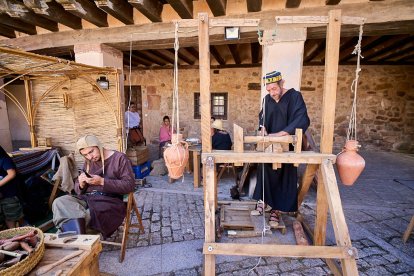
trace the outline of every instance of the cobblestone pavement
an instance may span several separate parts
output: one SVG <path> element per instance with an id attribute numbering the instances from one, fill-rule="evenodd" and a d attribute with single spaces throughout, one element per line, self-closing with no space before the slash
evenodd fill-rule
<path id="1" fill-rule="evenodd" d="M 339 183 L 341 198 L 353 246 L 358 250 L 357 264 L 360 275 L 414 275 L 414 234 L 405 245 L 402 241 L 402 236 L 414 212 L 414 156 L 391 153 L 379 153 L 367 152 L 362 154 L 366 158 L 367 164 L 366 169 L 353 187 L 347 187 Z M 148 177 L 148 182 L 152 184 L 153 188 L 140 188 L 135 194 L 146 232 L 140 235 L 136 233 L 130 234 L 125 262 L 120 265 L 117 260 L 119 250 L 106 246 L 100 258 L 101 271 L 116 275 L 201 275 L 203 257 L 202 252 L 204 233 L 204 213 L 202 188 L 194 189 L 192 185 L 192 175 L 187 175 L 184 182 L 168 183 L 166 177 Z M 232 256 L 217 256 L 216 275 L 333 275 L 323 260 L 317 259 L 264 258 Z M 301 212 L 312 228 L 315 217 L 315 203 L 316 193 L 311 190 L 301 208 Z M 275 232 L 270 239 L 277 243 L 290 243 L 294 242 L 290 218 L 286 218 L 288 232 L 285 236 Z M 224 198 L 229 196 L 229 188 L 233 183 L 232 177 L 228 176 L 219 184 L 219 197 Z M 328 222 L 326 243 L 331 246 L 335 240 L 332 225 Z M 260 238 L 239 240 L 233 242 L 260 242 Z"/>

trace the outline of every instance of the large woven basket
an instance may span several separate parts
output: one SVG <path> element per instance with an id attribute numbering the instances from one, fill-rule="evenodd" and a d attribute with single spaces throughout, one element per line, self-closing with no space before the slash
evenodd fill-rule
<path id="1" fill-rule="evenodd" d="M 39 229 L 34 227 L 19 227 L 21 228 L 16 228 L 5 230 L 0 232 L 0 239 L 7 239 L 17 235 L 21 235 L 36 230 L 39 241 L 32 253 L 24 259 L 16 264 L 4 270 L 0 270 L 0 275 L 4 275 L 17 276 L 24 275 L 31 271 L 40 261 L 44 254 L 45 249 L 44 240 L 44 236 L 43 232 Z"/>

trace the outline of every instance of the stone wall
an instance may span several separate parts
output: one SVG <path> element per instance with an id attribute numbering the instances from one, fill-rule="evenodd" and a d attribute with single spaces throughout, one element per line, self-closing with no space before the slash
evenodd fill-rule
<path id="1" fill-rule="evenodd" d="M 364 149 L 389 151 L 414 152 L 414 86 L 414 66 L 397 67 L 393 66 L 364 66 L 360 74 L 360 80 L 358 88 L 357 123 L 357 137 Z M 211 70 L 211 92 L 228 92 L 228 104 L 229 114 L 224 126 L 232 132 L 232 123 L 236 123 L 252 134 L 257 127 L 257 116 L 260 105 L 260 68 L 245 68 L 243 69 L 229 69 Z M 149 111 L 145 114 L 147 123 L 144 127 L 147 138 L 155 142 L 158 136 L 158 130 L 164 115 L 171 115 L 172 109 L 172 102 L 173 74 L 172 70 L 155 70 L 151 71 L 134 71 L 131 80 L 132 85 L 142 85 L 147 91 L 147 97 L 143 97 L 143 106 L 147 106 Z M 355 66 L 339 66 L 335 127 L 334 145 L 336 152 L 343 146 L 346 137 L 353 96 L 350 87 L 355 75 Z M 308 112 L 311 119 L 311 130 L 316 142 L 320 140 L 322 94 L 324 73 L 324 67 L 320 66 L 303 67 L 301 91 L 308 107 Z M 200 120 L 194 119 L 194 92 L 199 92 L 199 79 L 198 70 L 179 70 L 180 124 L 186 128 L 189 137 L 200 137 Z M 157 105 L 151 104 L 156 97 Z"/>

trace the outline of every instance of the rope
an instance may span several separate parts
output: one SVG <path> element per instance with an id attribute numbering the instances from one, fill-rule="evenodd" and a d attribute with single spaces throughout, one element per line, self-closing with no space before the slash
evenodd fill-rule
<path id="1" fill-rule="evenodd" d="M 131 78 L 132 70 L 132 33 L 131 36 L 129 53 L 129 74 L 128 78 L 129 84 L 129 96 L 127 109 L 129 112 L 130 104 L 131 104 L 132 90 Z M 128 145 L 129 126 L 130 122 L 130 116 L 128 116 L 127 121 L 127 127 L 125 141 L 125 145 Z M 125 151 L 124 153 L 126 152 L 127 146 L 124 147 Z"/>
<path id="2" fill-rule="evenodd" d="M 355 73 L 355 78 L 352 83 L 351 86 L 351 90 L 354 96 L 353 98 L 353 102 L 350 119 L 349 122 L 347 134 L 347 141 L 350 140 L 357 140 L 357 128 L 356 117 L 357 95 L 359 76 L 359 74 L 361 70 L 360 63 L 360 59 L 364 57 L 361 54 L 361 45 L 363 30 L 363 24 L 360 25 L 360 26 L 358 42 L 353 51 L 352 54 L 357 54 L 357 67 Z"/>
<path id="3" fill-rule="evenodd" d="M 174 84 L 173 91 L 173 106 L 172 127 L 172 133 L 174 133 L 175 120 L 176 120 L 176 124 L 177 140 L 174 142 L 178 143 L 178 137 L 180 129 L 179 124 L 179 108 L 178 87 L 178 52 L 179 48 L 178 31 L 178 22 L 175 22 L 175 39 L 174 46 L 175 54 L 174 67 L 173 80 Z"/>

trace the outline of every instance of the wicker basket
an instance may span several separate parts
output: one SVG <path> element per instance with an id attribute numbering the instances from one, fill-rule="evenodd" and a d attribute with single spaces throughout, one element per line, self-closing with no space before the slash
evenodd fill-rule
<path id="1" fill-rule="evenodd" d="M 21 227 L 19 228 L 15 228 L 6 230 L 0 232 L 0 239 L 7 239 L 17 235 L 25 234 L 31 231 L 35 230 L 37 231 L 37 235 L 39 239 L 38 243 L 36 247 L 31 254 L 21 261 L 14 265 L 4 270 L 0 270 L 0 275 L 4 275 L 17 276 L 24 275 L 31 271 L 40 261 L 44 254 L 45 249 L 44 240 L 44 236 L 43 232 L 39 229 L 34 227 Z"/>

